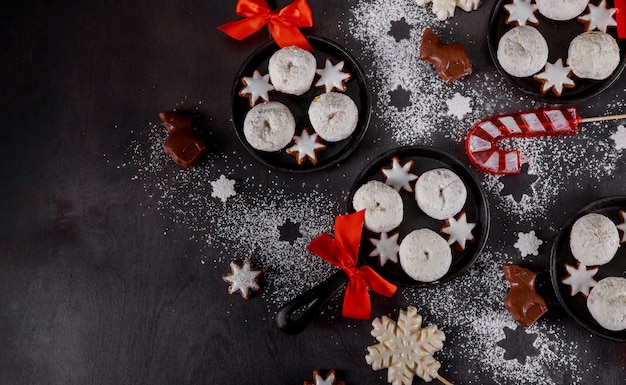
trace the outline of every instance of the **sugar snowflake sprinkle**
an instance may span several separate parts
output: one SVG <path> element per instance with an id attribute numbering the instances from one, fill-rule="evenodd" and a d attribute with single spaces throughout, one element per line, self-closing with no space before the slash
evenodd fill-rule
<path id="1" fill-rule="evenodd" d="M 324 69 L 317 69 L 316 73 L 321 76 L 314 86 L 324 88 L 326 92 L 330 92 L 334 89 L 344 92 L 346 89 L 346 83 L 351 77 L 350 73 L 343 72 L 344 61 L 339 61 L 336 65 L 332 65 L 330 60 L 326 59 Z"/>
<path id="2" fill-rule="evenodd" d="M 590 289 L 598 283 L 592 277 L 598 272 L 599 268 L 588 269 L 583 263 L 578 262 L 578 267 L 571 266 L 567 264 L 564 265 L 569 275 L 561 280 L 563 283 L 571 286 L 571 296 L 573 296 L 580 292 L 585 297 L 589 295 Z"/>
<path id="3" fill-rule="evenodd" d="M 446 100 L 448 110 L 447 114 L 458 117 L 456 119 L 462 120 L 466 114 L 473 112 L 470 104 L 471 98 L 463 96 L 458 92 L 450 99 Z"/>
<path id="4" fill-rule="evenodd" d="M 413 166 L 413 161 L 411 160 L 402 165 L 400 163 L 399 159 L 393 156 L 392 161 L 392 166 L 389 168 L 382 168 L 382 173 L 386 176 L 385 184 L 386 184 L 392 187 L 397 191 L 404 189 L 409 192 L 413 191 L 410 182 L 418 178 L 416 175 L 410 172 Z"/>
<path id="5" fill-rule="evenodd" d="M 241 266 L 234 262 L 230 262 L 231 273 L 222 276 L 223 280 L 230 284 L 229 290 L 229 294 L 233 294 L 239 292 L 244 299 L 248 299 L 252 291 L 258 291 L 260 287 L 257 280 L 264 270 L 260 269 L 256 270 L 252 268 L 251 259 L 247 258 Z"/>
<path id="6" fill-rule="evenodd" d="M 226 202 L 229 197 L 236 195 L 235 189 L 234 188 L 235 184 L 234 180 L 227 179 L 224 175 L 220 175 L 219 180 L 211 181 L 212 191 L 211 196 L 218 198 L 224 203 Z"/>
<path id="7" fill-rule="evenodd" d="M 242 82 L 244 86 L 239 93 L 240 96 L 248 96 L 251 107 L 255 105 L 258 99 L 261 99 L 266 102 L 269 101 L 269 91 L 275 90 L 274 86 L 269 83 L 269 79 L 270 75 L 268 74 L 262 76 L 258 70 L 255 70 L 252 77 L 243 77 Z"/>
<path id="8" fill-rule="evenodd" d="M 371 335 L 377 339 L 379 344 L 367 347 L 368 353 L 365 358 L 367 363 L 371 365 L 374 370 L 388 368 L 388 382 L 397 385 L 411 385 L 415 374 L 428 382 L 439 377 L 438 372 L 441 364 L 432 357 L 433 353 L 442 349 L 445 335 L 435 324 L 422 329 L 422 317 L 417 312 L 417 308 L 409 306 L 406 311 L 401 309 L 397 323 L 386 316 L 374 319 L 372 323 L 373 327 Z"/>
<path id="9" fill-rule="evenodd" d="M 395 233 L 390 238 L 387 233 L 384 232 L 380 234 L 380 239 L 370 238 L 370 241 L 375 247 L 369 255 L 369 256 L 374 257 L 379 256 L 379 261 L 381 266 L 384 266 L 387 261 L 398 263 L 398 256 L 399 248 L 398 241 L 399 233 Z"/>
<path id="10" fill-rule="evenodd" d="M 521 253 L 522 258 L 528 255 L 538 255 L 538 250 L 539 246 L 543 244 L 543 241 L 537 238 L 534 229 L 528 233 L 518 232 L 518 241 L 514 245 Z"/>
<path id="11" fill-rule="evenodd" d="M 437 17 L 438 19 L 442 21 L 450 17 L 454 16 L 454 12 L 456 7 L 462 8 L 465 12 L 469 12 L 478 8 L 480 4 L 480 0 L 432 0 L 432 11 Z M 431 0 L 414 0 L 417 5 L 424 6 L 431 2 Z"/>
<path id="12" fill-rule="evenodd" d="M 615 148 L 618 150 L 626 149 L 626 127 L 623 125 L 618 125 L 617 129 L 619 130 L 610 136 L 610 138 L 614 140 L 615 144 Z"/>

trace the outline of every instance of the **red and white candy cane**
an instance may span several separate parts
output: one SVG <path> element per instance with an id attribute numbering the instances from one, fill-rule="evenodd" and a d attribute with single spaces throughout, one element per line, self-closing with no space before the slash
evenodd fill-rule
<path id="1" fill-rule="evenodd" d="M 620 115 L 581 119 L 575 107 L 553 107 L 537 110 L 532 110 L 495 116 L 480 121 L 470 129 L 466 138 L 466 153 L 471 163 L 476 167 L 484 172 L 501 175 L 510 175 L 520 173 L 521 165 L 521 159 L 518 149 L 504 150 L 497 147 L 497 143 L 503 139 L 518 138 L 528 138 L 548 136 L 564 136 L 576 134 L 578 130 L 578 123 L 624 118 L 626 115 Z"/>

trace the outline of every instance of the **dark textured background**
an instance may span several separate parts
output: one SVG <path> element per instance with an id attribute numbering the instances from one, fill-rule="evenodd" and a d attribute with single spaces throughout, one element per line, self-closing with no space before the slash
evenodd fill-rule
<path id="1" fill-rule="evenodd" d="M 320 318 L 299 336 L 287 336 L 278 331 L 263 301 L 250 301 L 223 311 L 231 300 L 220 277 L 224 269 L 201 269 L 195 260 L 179 256 L 193 254 L 197 244 L 188 241 L 184 226 L 176 226 L 142 204 L 146 193 L 138 184 L 129 182 L 135 170 L 113 166 L 126 162 L 125 153 L 138 134 L 128 127 L 141 129 L 161 110 L 173 108 L 183 98 L 203 101 L 198 114 L 211 118 L 210 152 L 228 152 L 242 147 L 230 128 L 229 99 L 235 71 L 252 51 L 268 39 L 264 31 L 238 43 L 216 30 L 217 25 L 235 18 L 235 1 L 41 2 L 26 0 L 0 6 L 0 385 L 51 384 L 298 384 L 311 379 L 312 370 L 335 368 L 347 384 L 382 384 L 386 372 L 374 373 L 363 360 L 364 346 L 372 343 L 368 321 L 348 330 L 349 322 L 337 317 L 332 323 Z M 546 322 L 567 322 L 569 339 L 590 341 L 586 349 L 596 367 L 582 383 L 595 384 L 625 383 L 625 346 L 593 337 L 575 323 L 555 304 Z M 364 160 L 390 147 L 386 141 L 374 141 L 383 131 L 383 123 L 374 117 L 364 142 L 340 169 L 329 169 L 325 175 L 294 176 L 278 173 L 279 178 L 319 178 L 320 189 L 348 190 L 351 179 L 361 168 Z M 348 19 L 352 1 L 310 0 L 316 26 L 305 31 L 334 40 L 358 56 L 360 47 L 337 27 Z M 622 164 L 614 178 L 599 186 L 572 182 L 571 197 L 553 209 L 553 224 L 563 223 L 575 209 L 602 196 L 624 193 Z M 475 36 L 487 35 L 487 18 L 492 4 L 488 1 L 471 16 L 461 13 L 453 33 L 460 37 L 470 30 Z M 601 96 L 584 103 L 587 114 L 602 114 L 604 100 L 619 98 L 626 81 L 621 80 Z M 470 362 L 446 362 L 450 381 L 462 385 L 466 373 L 479 370 Z M 477 68 L 495 70 L 488 57 L 486 43 L 468 48 Z M 373 298 L 380 315 L 406 305 L 399 299 Z M 493 217 L 491 242 L 497 243 L 504 216 Z M 442 143 L 441 147 L 463 157 L 463 144 Z M 553 304 L 556 298 L 546 283 L 541 291 Z M 335 338 L 337 345 L 319 345 L 320 336 Z M 271 177 L 263 171 L 255 181 L 269 184 Z M 242 151 L 242 163 L 259 163 Z M 548 283 L 547 261 L 539 278 Z M 285 188 L 297 191 L 298 182 Z"/>

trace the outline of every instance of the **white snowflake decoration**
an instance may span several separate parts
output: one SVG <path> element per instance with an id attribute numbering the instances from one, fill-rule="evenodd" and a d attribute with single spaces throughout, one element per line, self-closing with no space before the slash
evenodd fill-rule
<path id="1" fill-rule="evenodd" d="M 234 180 L 227 179 L 224 175 L 220 175 L 219 179 L 215 181 L 211 181 L 212 190 L 211 196 L 218 198 L 224 203 L 226 202 L 229 197 L 237 195 L 234 188 L 235 184 Z"/>
<path id="2" fill-rule="evenodd" d="M 571 286 L 571 296 L 575 296 L 579 292 L 585 296 L 588 296 L 591 288 L 595 286 L 598 282 L 592 277 L 597 273 L 599 269 L 598 267 L 588 270 L 586 265 L 579 262 L 578 268 L 565 264 L 565 268 L 570 275 L 562 280 L 563 283 Z"/>
<path id="3" fill-rule="evenodd" d="M 518 241 L 514 245 L 521 253 L 522 258 L 528 255 L 532 255 L 537 256 L 539 246 L 544 242 L 536 237 L 534 229 L 528 233 L 518 232 Z"/>
<path id="4" fill-rule="evenodd" d="M 368 256 L 374 257 L 379 256 L 380 265 L 384 266 L 387 261 L 390 261 L 394 263 L 398 263 L 398 256 L 399 248 L 398 241 L 399 233 L 396 233 L 390 237 L 384 232 L 380 234 L 380 239 L 370 238 L 370 242 L 376 247 Z"/>
<path id="5" fill-rule="evenodd" d="M 609 137 L 615 141 L 615 148 L 618 150 L 626 149 L 626 127 L 623 125 L 618 125 L 617 129 L 619 130 Z"/>
<path id="6" fill-rule="evenodd" d="M 480 4 L 480 0 L 432 0 L 432 8 L 432 12 L 436 15 L 439 20 L 443 21 L 450 17 L 454 16 L 454 12 L 456 7 L 462 8 L 465 12 L 469 12 L 478 8 Z M 417 5 L 424 6 L 430 2 L 431 0 L 414 0 Z"/>
<path id="7" fill-rule="evenodd" d="M 398 192 L 403 189 L 409 192 L 413 191 L 410 182 L 418 178 L 417 175 L 413 174 L 410 172 L 413 166 L 413 161 L 411 160 L 402 165 L 400 163 L 398 158 L 394 157 L 392 160 L 392 164 L 391 168 L 382 168 L 382 173 L 386 176 L 385 184 L 386 184 L 394 188 Z"/>
<path id="8" fill-rule="evenodd" d="M 222 276 L 223 280 L 230 284 L 229 290 L 229 294 L 233 294 L 239 292 L 244 299 L 248 299 L 251 291 L 256 291 L 260 289 L 260 287 L 257 281 L 258 277 L 262 274 L 263 270 L 253 270 L 251 264 L 251 259 L 246 259 L 241 267 L 234 262 L 230 262 L 231 272 L 230 274 Z"/>
<path id="9" fill-rule="evenodd" d="M 617 26 L 616 20 L 614 19 L 614 15 L 616 12 L 616 8 L 608 8 L 605 0 L 602 0 L 597 6 L 592 4 L 588 4 L 589 13 L 579 17 L 578 19 L 581 21 L 587 22 L 588 24 L 586 31 L 591 31 L 595 29 L 606 32 L 608 26 Z"/>
<path id="10" fill-rule="evenodd" d="M 441 364 L 432 357 L 433 353 L 442 349 L 445 335 L 435 324 L 422 329 L 422 318 L 415 307 L 408 307 L 406 311 L 401 309 L 397 323 L 386 316 L 374 319 L 372 323 L 373 329 L 371 333 L 380 343 L 367 348 L 368 352 L 365 358 L 367 363 L 371 365 L 374 370 L 388 368 L 388 382 L 394 385 L 411 385 L 415 374 L 428 382 L 439 377 L 438 372 Z"/>
<path id="11" fill-rule="evenodd" d="M 458 92 L 450 99 L 446 100 L 448 110 L 447 114 L 452 115 L 457 117 L 457 119 L 462 120 L 466 114 L 471 113 L 472 109 L 470 105 L 471 98 L 463 96 Z"/>

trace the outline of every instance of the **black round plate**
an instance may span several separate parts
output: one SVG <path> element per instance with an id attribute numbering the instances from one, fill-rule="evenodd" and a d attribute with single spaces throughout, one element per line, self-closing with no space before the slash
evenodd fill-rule
<path id="1" fill-rule="evenodd" d="M 268 152 L 256 150 L 247 141 L 243 133 L 243 123 L 246 115 L 251 108 L 247 97 L 242 97 L 237 94 L 243 86 L 241 77 L 252 76 L 254 70 L 259 70 L 262 75 L 268 74 L 269 57 L 280 48 L 271 40 L 259 48 L 243 63 L 236 76 L 232 91 L 232 106 L 231 111 L 233 124 L 237 134 L 244 147 L 259 160 L 266 165 L 273 168 L 291 172 L 309 172 L 324 169 L 343 160 L 353 152 L 365 134 L 370 121 L 371 109 L 371 98 L 365 80 L 363 72 L 356 60 L 344 49 L 332 41 L 317 36 L 306 36 L 315 51 L 313 54 L 317 62 L 317 68 L 324 68 L 325 61 L 328 57 L 334 65 L 340 61 L 344 61 L 344 71 L 349 73 L 353 76 L 346 84 L 345 94 L 351 98 L 357 106 L 359 113 L 359 120 L 354 133 L 347 139 L 337 142 L 323 142 L 328 147 L 322 151 L 318 152 L 318 161 L 315 166 L 307 159 L 302 165 L 298 165 L 295 157 L 286 153 L 285 149 L 275 152 Z M 303 128 L 307 128 L 312 134 L 311 126 L 308 118 L 308 109 L 313 99 L 325 91 L 321 88 L 312 86 L 309 91 L 299 96 L 285 94 L 274 90 L 269 94 L 270 100 L 283 103 L 290 109 L 296 119 L 296 135 L 300 135 Z M 318 78 L 317 74 L 313 82 L 314 84 Z"/>
<path id="2" fill-rule="evenodd" d="M 622 221 L 619 215 L 619 210 L 626 210 L 626 196 L 617 196 L 600 199 L 580 209 L 566 222 L 557 235 L 551 251 L 551 266 L 550 271 L 553 286 L 559 301 L 566 310 L 578 323 L 589 331 L 605 338 L 621 342 L 626 342 L 626 330 L 618 331 L 610 331 L 602 327 L 597 323 L 588 310 L 586 303 L 586 297 L 579 293 L 574 296 L 570 296 L 570 286 L 561 282 L 568 274 L 564 265 L 577 266 L 577 260 L 573 257 L 569 244 L 571 228 L 577 219 L 589 213 L 598 213 L 606 216 L 618 225 Z M 610 276 L 618 276 L 626 278 L 626 245 L 621 245 L 612 261 L 607 264 L 600 266 L 598 272 L 593 278 L 597 281 Z"/>
<path id="3" fill-rule="evenodd" d="M 572 74 L 571 79 L 575 81 L 575 87 L 563 89 L 562 95 L 558 97 L 550 90 L 545 94 L 541 94 L 541 83 L 535 80 L 532 76 L 520 78 L 509 75 L 500 65 L 496 54 L 500 38 L 507 32 L 516 26 L 504 23 L 508 15 L 503 5 L 512 3 L 512 0 L 498 0 L 493 10 L 490 19 L 490 31 L 487 39 L 490 53 L 493 61 L 500 73 L 515 86 L 533 98 L 553 104 L 564 104 L 583 100 L 596 95 L 608 88 L 620 75 L 626 64 L 626 42 L 617 38 L 616 27 L 609 27 L 606 32 L 616 39 L 620 49 L 621 60 L 618 66 L 608 78 L 603 80 L 581 79 Z M 560 58 L 566 63 L 569 45 L 573 38 L 585 31 L 584 25 L 575 18 L 567 21 L 551 21 L 536 11 L 535 15 L 539 21 L 539 25 L 534 27 L 544 36 L 548 44 L 549 50 L 548 62 L 553 63 Z M 613 0 L 607 0 L 607 5 L 613 8 Z"/>
<path id="4" fill-rule="evenodd" d="M 385 177 L 382 173 L 381 168 L 391 166 L 393 157 L 397 157 L 402 165 L 410 160 L 414 161 L 412 172 L 418 176 L 427 171 L 438 168 L 446 168 L 452 170 L 464 181 L 468 194 L 463 210 L 466 214 L 468 222 L 475 222 L 477 226 L 473 229 L 474 241 L 466 242 L 466 248 L 462 253 L 452 246 L 452 253 L 453 259 L 449 270 L 443 278 L 433 282 L 420 282 L 412 279 L 404 272 L 399 262 L 395 264 L 387 262 L 384 266 L 380 266 L 378 257 L 370 257 L 369 254 L 374 248 L 369 239 L 374 238 L 379 238 L 379 234 L 371 232 L 364 228 L 360 250 L 360 258 L 361 262 L 370 266 L 388 281 L 404 286 L 421 287 L 429 286 L 448 281 L 466 271 L 473 263 L 480 253 L 487 240 L 490 224 L 489 209 L 485 191 L 481 185 L 461 162 L 446 152 L 431 147 L 417 146 L 394 149 L 383 154 L 368 165 L 359 175 L 352 186 L 348 201 L 348 211 L 353 212 L 352 201 L 354 194 L 359 187 L 371 180 L 379 180 L 384 182 Z M 404 217 L 401 225 L 389 233 L 400 232 L 399 242 L 411 231 L 422 228 L 428 228 L 440 234 L 440 228 L 445 227 L 445 221 L 431 218 L 422 212 L 417 205 L 414 193 L 401 190 L 400 194 L 404 204 Z"/>

